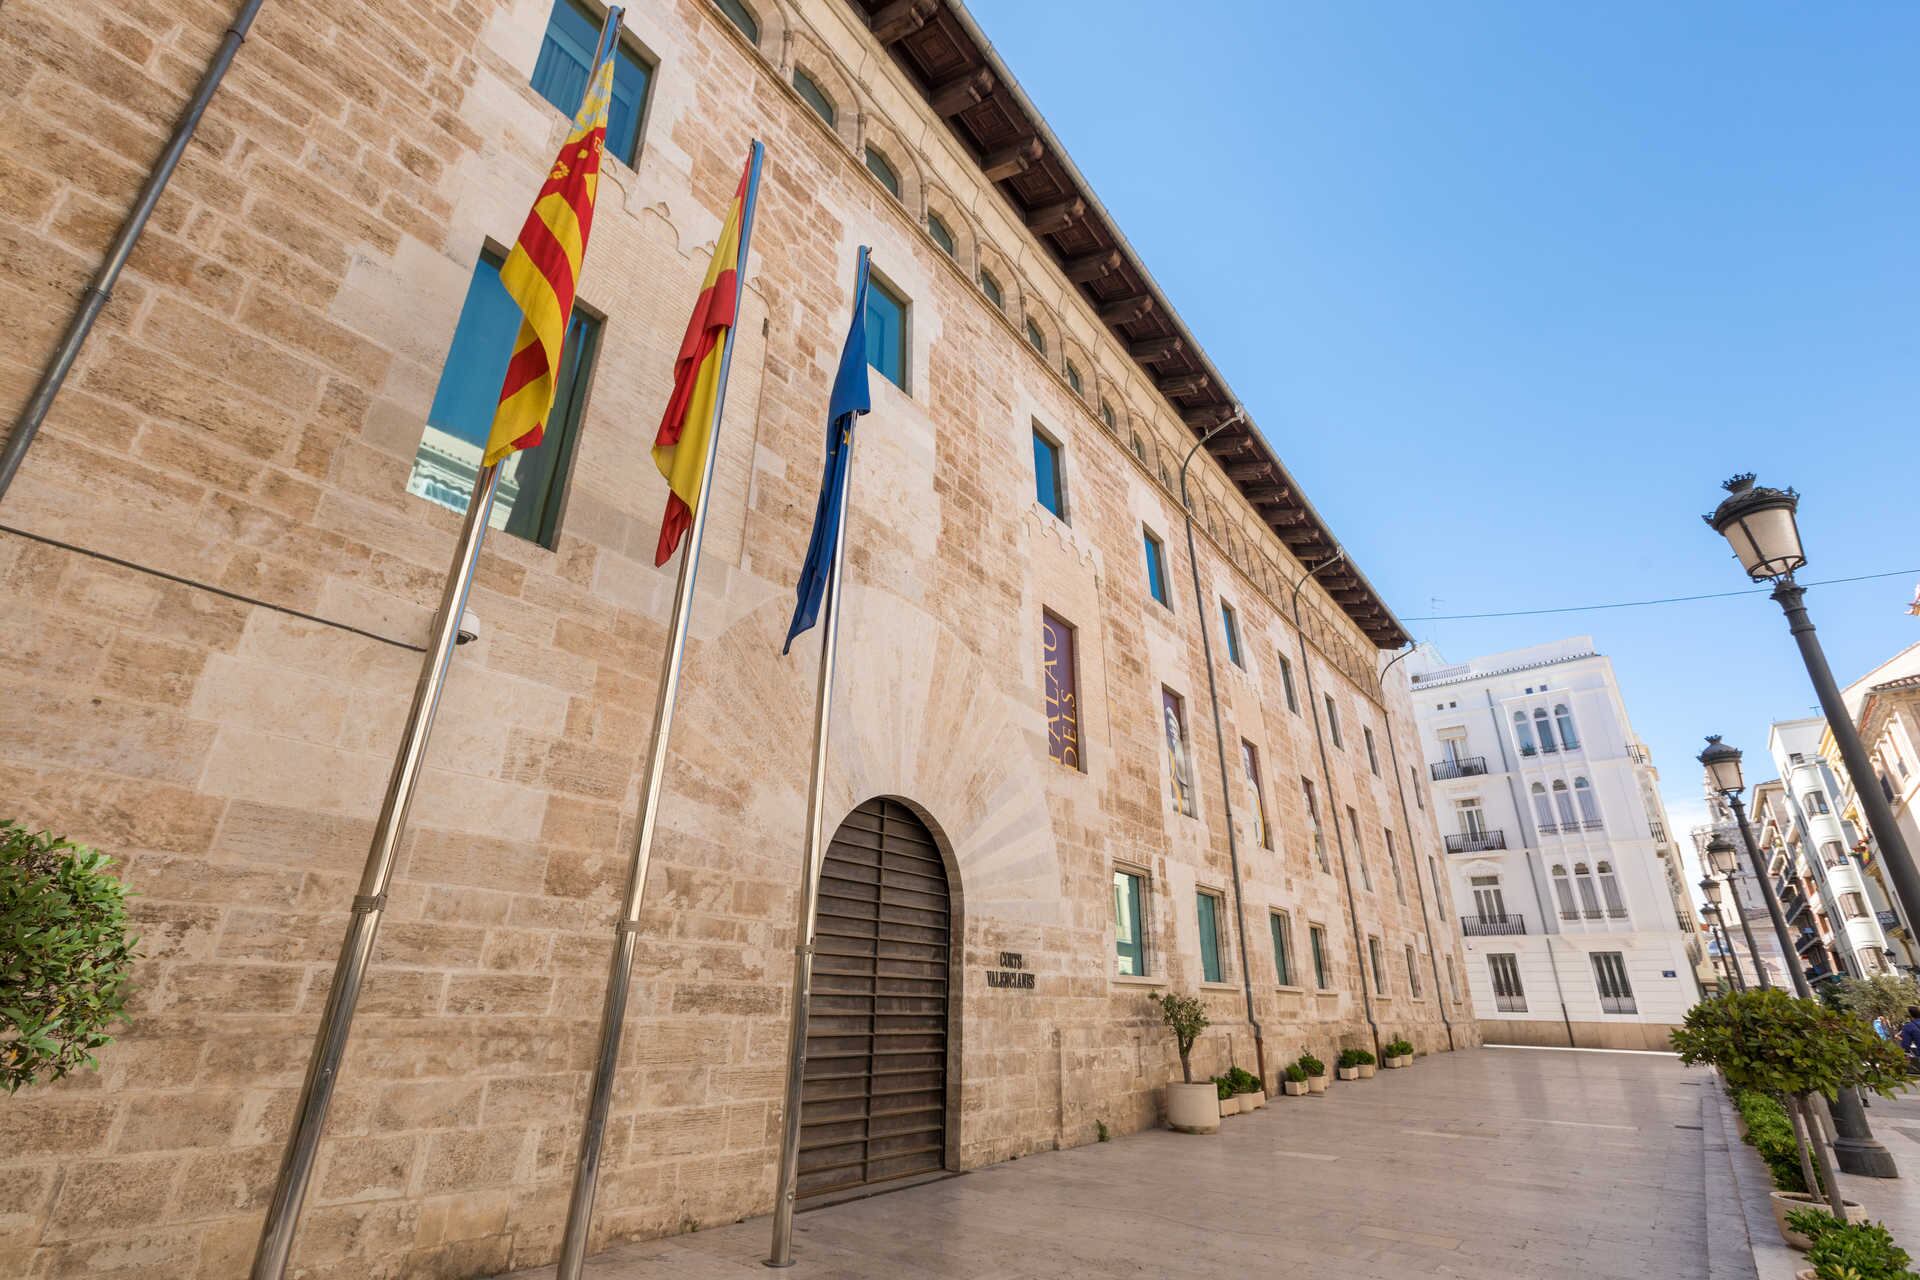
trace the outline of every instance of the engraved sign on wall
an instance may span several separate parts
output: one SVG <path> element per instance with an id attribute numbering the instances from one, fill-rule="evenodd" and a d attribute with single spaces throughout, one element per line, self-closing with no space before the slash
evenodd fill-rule
<path id="1" fill-rule="evenodd" d="M 1048 747 L 1051 758 L 1074 769 L 1084 769 L 1079 712 L 1074 627 L 1049 613 L 1043 613 L 1043 660 L 1045 703 L 1048 728 Z"/>

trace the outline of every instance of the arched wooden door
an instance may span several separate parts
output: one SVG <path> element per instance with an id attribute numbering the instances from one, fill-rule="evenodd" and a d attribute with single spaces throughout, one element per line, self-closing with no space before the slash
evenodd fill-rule
<path id="1" fill-rule="evenodd" d="M 944 861 L 929 829 L 905 805 L 878 797 L 853 809 L 835 834 L 825 855 L 807 1046 L 798 1191 L 803 1198 L 933 1171 L 945 1166 L 951 910 Z"/>

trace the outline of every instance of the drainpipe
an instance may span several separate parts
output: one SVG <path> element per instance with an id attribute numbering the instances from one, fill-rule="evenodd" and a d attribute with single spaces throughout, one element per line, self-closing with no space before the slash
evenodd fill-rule
<path id="1" fill-rule="evenodd" d="M 1367 956 L 1350 866 L 1345 850 L 1320 711 L 1320 701 L 1314 689 L 1311 663 L 1300 619 L 1300 591 L 1307 580 L 1344 559 L 1346 554 L 1343 548 L 1337 548 L 1332 554 L 1315 566 L 1304 571 L 1292 588 L 1292 609 L 1304 680 L 1315 732 L 1328 810 L 1328 821 L 1333 829 L 1339 854 L 1353 935 L 1364 1010 L 1376 1059 L 1380 1053 L 1380 1035 L 1374 1009 L 1372 988 L 1367 975 Z"/>
<path id="2" fill-rule="evenodd" d="M 1517 788 L 1512 763 L 1508 755 L 1505 730 L 1491 689 L 1485 691 L 1494 739 L 1499 748 L 1503 772 L 1523 838 L 1521 851 L 1527 867 L 1541 921 L 1542 939 L 1548 956 L 1570 1048 L 1577 1046 L 1565 998 L 1562 980 L 1548 922 L 1558 920 L 1557 912 L 1550 914 L 1530 848 L 1539 847 L 1537 839 L 1528 838 L 1527 828 L 1532 818 Z"/>
<path id="3" fill-rule="evenodd" d="M 1383 716 L 1397 794 L 1423 921 L 1429 944 L 1436 1004 L 1439 1010 L 1451 1052 L 1457 1048 L 1447 1007 L 1448 994 L 1442 983 L 1437 945 L 1420 875 L 1418 848 L 1413 835 L 1413 824 L 1407 803 L 1403 776 L 1399 766 L 1394 732 L 1389 712 Z M 1385 678 L 1392 667 L 1415 651 L 1415 646 L 1410 640 L 1405 651 L 1397 655 L 1382 668 L 1378 675 L 1384 708 L 1386 701 Z M 1436 881 L 1435 892 L 1438 901 L 1441 891 L 1440 885 Z"/>
<path id="4" fill-rule="evenodd" d="M 212 98 L 253 22 L 263 0 L 245 0 L 208 66 L 146 182 L 77 309 L 56 352 L 41 376 L 0 454 L 0 501 L 4 497 L 24 458 L 111 293 Z"/>
<path id="5" fill-rule="evenodd" d="M 1240 866 L 1230 800 L 1231 784 L 1208 622 L 1198 567 L 1191 505 L 1188 492 L 1188 470 L 1193 457 L 1208 440 L 1244 418 L 1244 411 L 1236 406 L 1234 413 L 1200 437 L 1188 451 L 1180 469 L 1180 491 L 1194 597 L 1200 623 L 1204 659 L 1221 776 L 1223 809 L 1234 894 L 1234 902 L 1248 1024 L 1253 1032 L 1257 1067 L 1263 1093 L 1266 1083 L 1263 1030 L 1257 1016 L 1251 978 L 1251 958 L 1248 948 Z"/>

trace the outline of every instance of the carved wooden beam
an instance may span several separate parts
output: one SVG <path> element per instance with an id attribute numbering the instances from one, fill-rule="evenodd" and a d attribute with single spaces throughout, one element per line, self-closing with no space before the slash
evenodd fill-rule
<path id="1" fill-rule="evenodd" d="M 1231 406 L 1215 403 L 1183 410 L 1181 416 L 1189 427 L 1196 431 L 1205 431 L 1231 415 L 1232 411 Z"/>
<path id="2" fill-rule="evenodd" d="M 982 101 L 993 91 L 994 81 L 992 73 L 988 68 L 982 67 L 935 87 L 928 95 L 929 104 L 937 114 L 944 118 L 953 116 Z"/>
<path id="3" fill-rule="evenodd" d="M 895 0 L 874 13 L 870 20 L 870 29 L 877 41 L 884 47 L 894 44 L 922 28 L 939 9 L 938 0 Z"/>
<path id="4" fill-rule="evenodd" d="M 1273 479 L 1272 463 L 1256 460 L 1234 463 L 1225 467 L 1228 477 L 1238 483 Z"/>
<path id="5" fill-rule="evenodd" d="M 1312 522 L 1306 512 L 1295 508 L 1290 508 L 1268 514 L 1267 519 L 1269 524 L 1277 529 L 1281 528 L 1305 526 Z"/>
<path id="6" fill-rule="evenodd" d="M 1099 309 L 1099 318 L 1108 325 L 1119 325 L 1138 320 L 1153 310 L 1155 304 L 1151 294 L 1138 294 L 1106 304 Z"/>
<path id="7" fill-rule="evenodd" d="M 1184 339 L 1177 334 L 1134 341 L 1129 344 L 1129 352 L 1136 360 L 1154 362 L 1179 353 L 1184 350 Z"/>
<path id="8" fill-rule="evenodd" d="M 1069 280 L 1079 285 L 1096 282 L 1120 267 L 1121 255 L 1117 249 L 1083 255 L 1066 261 L 1063 265 L 1063 271 Z"/>
<path id="9" fill-rule="evenodd" d="M 1174 375 L 1159 379 L 1157 384 L 1162 393 L 1169 396 L 1180 396 L 1192 394 L 1206 389 L 1211 384 L 1211 378 L 1204 372 Z"/>
<path id="10" fill-rule="evenodd" d="M 990 153 L 982 160 L 982 169 L 989 181 L 997 182 L 1022 175 L 1038 162 L 1044 153 L 1043 143 L 1035 136 Z"/>
<path id="11" fill-rule="evenodd" d="M 1044 235 L 1063 230 L 1083 218 L 1086 211 L 1085 199 L 1075 196 L 1062 201 L 1035 209 L 1027 215 L 1026 222 L 1029 229 L 1036 235 Z"/>
<path id="12" fill-rule="evenodd" d="M 1293 492 L 1288 486 L 1273 484 L 1255 484 L 1243 488 L 1244 495 L 1252 502 L 1259 504 L 1285 502 Z"/>

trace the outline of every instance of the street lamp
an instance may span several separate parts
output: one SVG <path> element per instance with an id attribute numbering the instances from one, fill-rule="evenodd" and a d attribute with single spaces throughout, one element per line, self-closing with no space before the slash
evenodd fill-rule
<path id="1" fill-rule="evenodd" d="M 1709 784 L 1731 806 L 1752 870 L 1758 881 L 1782 953 L 1782 960 L 1801 999 L 1813 999 L 1812 991 L 1789 936 L 1781 905 L 1750 828 L 1742 796 L 1741 751 L 1722 742 L 1719 735 L 1710 735 L 1698 759 L 1707 772 Z M 1835 1157 L 1844 1171 L 1864 1176 L 1898 1177 L 1891 1154 L 1872 1136 L 1858 1091 L 1849 1087 L 1838 1090 L 1832 1109 L 1836 1135 L 1834 1145 Z M 1730 874 L 1737 857 L 1730 843 L 1716 835 L 1706 847 L 1710 861 Z M 1737 892 L 1733 900 L 1750 948 L 1754 948 L 1753 934 L 1738 906 Z M 1756 948 L 1753 963 L 1763 988 L 1768 985 L 1764 966 Z M 1790 516 L 1793 497 L 1789 491 L 1785 496 Z M 1722 509 L 1733 503 L 1741 494 L 1736 491 Z M 1778 556 L 1783 549 L 1762 547 Z M 1797 535 L 1793 545 L 1797 556 Z"/>
<path id="2" fill-rule="evenodd" d="M 1739 474 L 1724 483 L 1728 496 L 1704 520 L 1727 540 L 1750 579 L 1774 583 L 1773 596 L 1785 613 L 1827 722 L 1899 903 L 1909 920 L 1920 920 L 1920 875 L 1846 707 L 1804 605 L 1804 591 L 1792 574 L 1807 562 L 1797 526 L 1797 492 L 1754 485 L 1753 473 Z"/>
<path id="3" fill-rule="evenodd" d="M 1712 883 L 1713 888 L 1707 892 L 1717 909 L 1723 907 L 1720 881 L 1710 878 L 1714 876 L 1725 877 L 1730 891 L 1730 903 L 1734 917 L 1743 932 L 1755 972 L 1758 986 L 1762 989 L 1771 989 L 1771 984 L 1748 919 L 1740 906 L 1738 892 L 1733 886 L 1731 878 L 1737 864 L 1737 855 L 1733 845 L 1717 833 L 1709 841 L 1705 849 L 1710 875 L 1702 884 Z"/>
<path id="4" fill-rule="evenodd" d="M 1722 917 L 1722 886 L 1720 881 L 1711 875 L 1705 875 L 1698 884 L 1708 901 L 1701 914 L 1709 917 L 1710 929 L 1719 925 Z M 1737 955 L 1726 938 L 1724 927 L 1720 927 L 1720 938 L 1724 949 L 1723 964 L 1730 969 L 1733 988 L 1744 991 L 1746 985 L 1738 967 Z"/>

